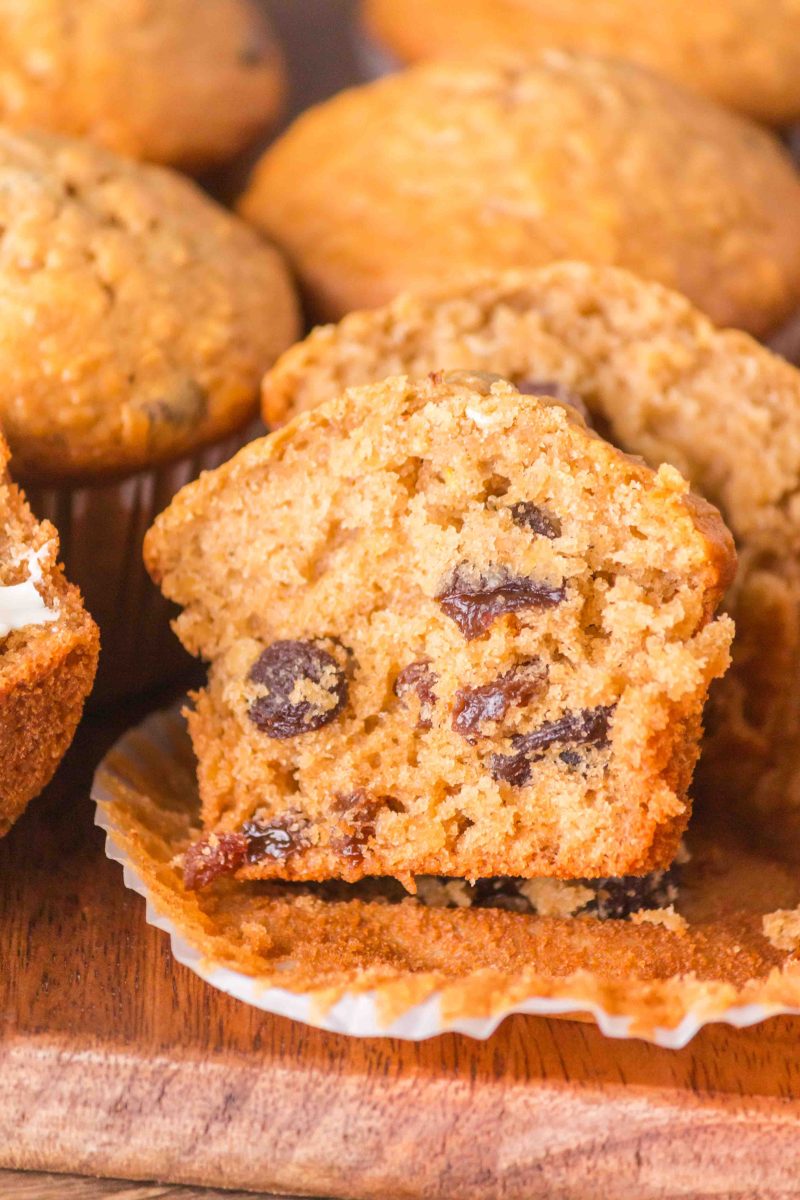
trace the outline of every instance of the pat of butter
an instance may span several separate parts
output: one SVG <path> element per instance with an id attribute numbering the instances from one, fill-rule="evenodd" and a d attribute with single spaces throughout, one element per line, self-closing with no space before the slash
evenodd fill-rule
<path id="1" fill-rule="evenodd" d="M 37 552 L 28 552 L 25 556 L 28 566 L 28 578 L 20 583 L 0 587 L 0 638 L 5 638 L 10 632 L 30 626 L 50 623 L 58 619 L 58 610 L 49 608 L 35 586 L 42 579 L 41 558 L 48 547 L 44 546 Z"/>

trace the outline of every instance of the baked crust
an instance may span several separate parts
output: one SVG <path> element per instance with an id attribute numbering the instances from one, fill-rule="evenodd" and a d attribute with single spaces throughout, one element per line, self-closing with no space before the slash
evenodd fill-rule
<path id="1" fill-rule="evenodd" d="M 581 0 L 469 0 L 362 0 L 362 14 L 368 29 L 402 60 L 409 61 L 444 55 L 469 54 L 495 48 L 533 55 L 553 45 L 634 60 L 741 113 L 778 126 L 796 118 L 800 110 L 800 13 L 792 0 L 700 0 L 688 6 L 684 0 L 669 0 L 643 5 L 637 0 L 606 0 L 600 7 Z"/>
<path id="2" fill-rule="evenodd" d="M 1 0 L 0 13 L 3 35 L 0 47 L 0 118 L 4 125 L 25 131 L 34 128 L 89 138 L 122 155 L 198 170 L 232 158 L 275 121 L 281 106 L 285 88 L 283 60 L 262 5 L 253 0 L 170 0 L 166 3 L 142 3 L 138 0 L 80 0 L 65 11 L 62 0 Z"/>
<path id="3" fill-rule="evenodd" d="M 263 410 L 268 421 L 276 424 L 351 387 L 399 370 L 419 377 L 434 369 L 470 368 L 497 372 L 513 381 L 550 380 L 580 397 L 605 435 L 624 450 L 642 455 L 653 467 L 667 460 L 720 509 L 736 540 L 740 567 L 726 602 L 737 627 L 731 671 L 713 687 L 707 734 L 697 774 L 697 785 L 719 802 L 735 802 L 761 838 L 784 842 L 787 822 L 800 823 L 800 513 L 800 372 L 740 331 L 717 329 L 683 297 L 621 270 L 577 264 L 558 264 L 538 271 L 483 276 L 463 285 L 443 285 L 424 294 L 402 296 L 384 309 L 351 314 L 338 325 L 319 328 L 283 356 L 263 383 Z"/>
<path id="4" fill-rule="evenodd" d="M 174 172 L 120 158 L 88 142 L 37 133 L 19 134 L 4 129 L 0 133 L 0 222 L 5 231 L 0 277 L 0 422 L 13 452 L 15 476 L 23 482 L 89 482 L 173 460 L 240 429 L 255 412 L 260 376 L 299 332 L 298 306 L 293 286 L 280 255 L 257 234 Z"/>
<path id="5" fill-rule="evenodd" d="M 6 447 L 0 438 L 0 503 L 3 559 L 10 553 L 40 552 L 43 578 L 38 590 L 49 607 L 59 611 L 53 623 L 26 626 L 0 639 L 0 835 L 5 834 L 27 804 L 49 781 L 71 741 L 95 676 L 99 647 L 98 629 L 84 608 L 78 590 L 67 582 L 57 561 L 59 537 L 50 522 L 36 523 L 21 494 L 5 476 Z"/>
<path id="6" fill-rule="evenodd" d="M 550 49 L 528 59 L 431 61 L 339 95 L 302 115 L 264 154 L 241 201 L 241 211 L 287 251 L 317 317 L 335 320 L 350 310 L 384 304 L 400 292 L 465 278 L 477 271 L 538 267 L 565 257 L 624 267 L 683 292 L 718 322 L 764 334 L 796 310 L 800 296 L 800 182 L 789 156 L 767 132 L 631 63 Z"/>

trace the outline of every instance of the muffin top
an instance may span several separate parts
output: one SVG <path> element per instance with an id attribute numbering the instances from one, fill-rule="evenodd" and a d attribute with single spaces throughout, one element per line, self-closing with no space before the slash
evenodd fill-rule
<path id="1" fill-rule="evenodd" d="M 631 63 L 549 50 L 533 61 L 432 62 L 342 94 L 306 113 L 262 158 L 241 204 L 244 214 L 275 237 L 295 262 L 318 315 L 328 318 L 384 302 L 400 291 L 488 270 L 542 265 L 564 257 L 624 266 L 685 293 L 718 322 L 763 333 L 792 311 L 800 295 L 800 182 L 789 158 L 767 132 Z"/>
<path id="2" fill-rule="evenodd" d="M 664 0 L 646 5 L 639 0 L 605 0 L 602 4 L 576 0 L 421 0 L 361 0 L 366 26 L 400 58 L 409 61 L 447 54 L 469 53 L 494 46 L 531 54 L 551 45 L 624 57 L 650 67 L 680 83 L 754 118 L 779 125 L 800 115 L 800 6 L 793 0 L 694 0 Z"/>
<path id="3" fill-rule="evenodd" d="M 113 150 L 135 157 L 195 169 L 223 160 L 242 149 L 277 114 L 283 91 L 283 70 L 280 55 L 265 16 L 254 0 L 170 0 L 166 3 L 137 0 L 81 0 L 76 4 L 59 0 L 0 0 L 0 121 L 15 128 L 37 127 L 55 132 L 87 136 Z"/>
<path id="4" fill-rule="evenodd" d="M 4 230 L 0 251 L 0 422 L 13 451 L 15 473 L 26 480 L 81 478 L 127 471 L 172 458 L 236 429 L 256 408 L 260 376 L 298 332 L 298 314 L 293 288 L 280 256 L 257 233 L 213 203 L 192 184 L 169 171 L 120 159 L 89 143 L 44 134 L 23 136 L 0 130 L 0 224 Z"/>

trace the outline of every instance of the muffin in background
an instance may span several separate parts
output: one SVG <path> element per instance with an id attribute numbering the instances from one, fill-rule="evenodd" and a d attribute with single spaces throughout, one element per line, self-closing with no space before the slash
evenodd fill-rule
<path id="1" fill-rule="evenodd" d="M 294 289 L 280 255 L 253 230 L 211 201 L 190 182 L 167 170 L 119 158 L 88 142 L 43 134 L 21 135 L 3 129 L 0 133 L 0 221 L 5 229 L 0 254 L 0 422 L 13 452 L 15 475 L 25 485 L 33 510 L 58 526 L 69 577 L 78 583 L 103 633 L 104 651 L 98 695 L 137 690 L 163 679 L 176 665 L 164 605 L 146 577 L 139 557 L 143 531 L 176 490 L 205 467 L 219 464 L 244 442 L 258 406 L 258 384 L 265 370 L 297 336 L 300 321 Z"/>
<path id="2" fill-rule="evenodd" d="M 334 320 L 350 309 L 377 306 L 404 290 L 466 277 L 476 271 L 539 266 L 564 257 L 621 266 L 680 290 L 717 321 L 763 334 L 795 310 L 800 296 L 800 181 L 788 156 L 769 133 L 631 63 L 551 50 L 530 61 L 431 62 L 341 94 L 306 113 L 264 154 L 241 201 L 241 212 L 284 248 L 296 268 L 316 316 Z"/>
<path id="3" fill-rule="evenodd" d="M 83 606 L 79 590 L 67 582 L 60 566 L 58 536 L 51 524 L 35 521 L 23 495 L 7 476 L 8 447 L 0 435 L 0 836 L 4 835 L 29 802 L 48 783 L 72 739 L 94 678 L 98 652 L 98 630 Z"/>
<path id="4" fill-rule="evenodd" d="M 717 329 L 682 296 L 618 269 L 562 262 L 540 270 L 489 275 L 400 297 L 384 308 L 350 314 L 339 324 L 319 328 L 280 358 L 263 383 L 263 412 L 268 423 L 280 424 L 352 388 L 402 372 L 415 379 L 437 370 L 469 369 L 499 373 L 521 389 L 549 393 L 585 406 L 587 417 L 607 439 L 655 467 L 667 461 L 721 511 L 736 540 L 740 566 L 726 603 L 736 623 L 732 669 L 714 686 L 697 778 L 699 788 L 718 806 L 751 819 L 760 839 L 776 845 L 800 830 L 800 488 L 800 372 L 741 331 Z"/>
<path id="5" fill-rule="evenodd" d="M 65 4 L 60 0 L 0 0 L 0 122 L 19 129 L 35 128 L 90 138 L 114 151 L 139 159 L 169 164 L 194 171 L 231 159 L 274 123 L 281 108 L 285 82 L 282 56 L 262 5 L 255 0 L 89 0 Z"/>
<path id="6" fill-rule="evenodd" d="M 769 124 L 780 125 L 800 118 L 800 8 L 791 0 L 697 0 L 689 5 L 683 0 L 663 0 L 645 5 L 638 0 L 469 0 L 362 0 L 361 10 L 367 31 L 400 62 L 497 49 L 534 55 L 548 46 L 606 54 L 638 62 L 732 109 Z"/>

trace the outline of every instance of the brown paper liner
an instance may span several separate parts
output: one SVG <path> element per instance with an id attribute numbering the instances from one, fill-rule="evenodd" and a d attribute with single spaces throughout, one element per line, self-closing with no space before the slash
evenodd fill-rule
<path id="1" fill-rule="evenodd" d="M 178 490 L 205 470 L 215 468 L 264 430 L 258 421 L 181 459 L 108 482 L 87 486 L 26 486 L 26 495 L 36 516 L 50 520 L 59 531 L 62 557 L 69 580 L 80 587 L 87 608 L 101 629 L 101 653 L 97 679 L 90 704 L 100 704 L 145 691 L 185 676 L 192 663 L 168 624 L 178 611 L 164 599 L 147 574 L 142 563 L 142 544 L 145 532 Z"/>
<path id="2" fill-rule="evenodd" d="M 365 900 L 360 885 L 351 885 L 352 900 L 325 900 L 299 885 L 221 880 L 202 892 L 185 892 L 176 858 L 197 830 L 199 818 L 194 759 L 182 719 L 174 712 L 156 715 L 122 739 L 101 764 L 94 783 L 99 823 L 109 832 L 108 854 L 125 864 L 126 882 L 147 896 L 150 919 L 171 934 L 176 956 L 212 983 L 256 1006 L 353 1034 L 373 1035 L 390 1025 L 393 1036 L 417 1037 L 455 1028 L 484 1037 L 509 1011 L 544 1012 L 590 1011 L 606 1033 L 646 1037 L 663 1045 L 681 1046 L 706 1022 L 721 1019 L 740 1025 L 800 1007 L 800 961 L 785 934 L 777 946 L 764 934 L 764 916 L 777 910 L 794 910 L 800 903 L 800 874 L 779 860 L 753 853 L 744 838 L 700 819 L 689 838 L 692 853 L 677 906 L 686 921 L 677 929 L 658 923 L 536 916 L 493 909 L 429 909 L 410 898 L 397 905 Z"/>

